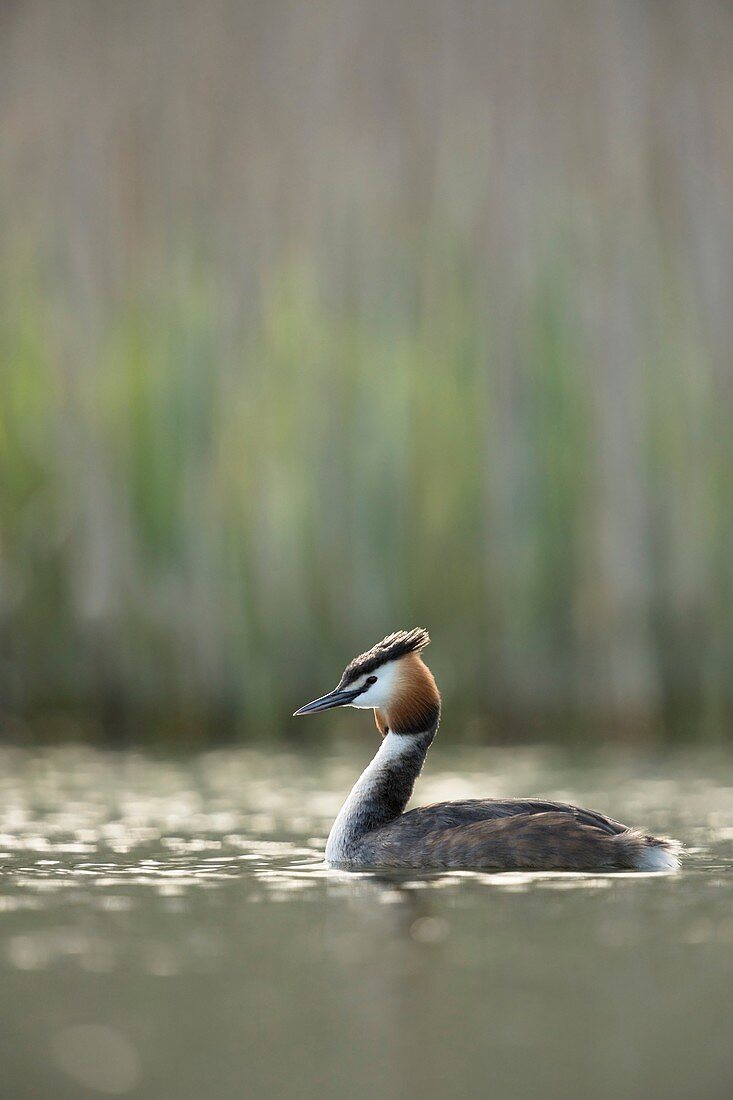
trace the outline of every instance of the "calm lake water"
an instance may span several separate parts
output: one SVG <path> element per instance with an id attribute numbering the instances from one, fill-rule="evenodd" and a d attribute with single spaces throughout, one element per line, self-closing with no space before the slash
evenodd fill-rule
<path id="1" fill-rule="evenodd" d="M 678 876 L 450 873 L 396 876 L 329 872 L 320 861 L 330 822 L 370 749 L 364 741 L 347 758 L 220 750 L 176 760 L 75 748 L 0 751 L 0 1030 L 2 1097 L 79 1098 L 99 1096 L 226 1100 L 230 1097 L 604 1097 L 725 1098 L 733 1096 L 733 760 L 691 755 L 663 759 L 600 757 L 579 764 L 542 750 L 432 752 L 417 801 L 495 794 L 544 795 L 581 802 L 647 828 L 676 836 L 689 847 L 685 868 Z"/>

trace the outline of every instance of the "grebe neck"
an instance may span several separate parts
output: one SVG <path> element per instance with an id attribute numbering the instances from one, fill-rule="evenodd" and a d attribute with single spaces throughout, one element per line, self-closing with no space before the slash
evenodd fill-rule
<path id="1" fill-rule="evenodd" d="M 332 826 L 326 848 L 326 860 L 333 864 L 350 862 L 356 846 L 365 835 L 399 817 L 406 807 L 437 729 L 438 717 L 429 729 L 412 733 L 397 733 L 389 728 L 376 754 L 355 784 Z"/>

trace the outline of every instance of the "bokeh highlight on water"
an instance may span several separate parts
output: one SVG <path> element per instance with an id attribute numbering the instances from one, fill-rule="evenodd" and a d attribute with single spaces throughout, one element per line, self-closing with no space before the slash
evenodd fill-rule
<path id="1" fill-rule="evenodd" d="M 578 762 L 541 750 L 434 754 L 419 789 L 420 801 L 491 794 L 543 794 L 575 800 L 684 841 L 689 854 L 678 876 L 448 873 L 390 875 L 334 873 L 322 864 L 323 843 L 331 820 L 360 764 L 358 752 L 327 758 L 245 751 L 216 751 L 178 760 L 71 747 L 45 750 L 3 749 L 0 755 L 0 1032 L 3 1036 L 5 1096 L 243 1097 L 489 1096 L 723 1097 L 733 1086 L 729 1023 L 733 946 L 733 761 L 697 755 L 666 760 L 602 755 Z"/>

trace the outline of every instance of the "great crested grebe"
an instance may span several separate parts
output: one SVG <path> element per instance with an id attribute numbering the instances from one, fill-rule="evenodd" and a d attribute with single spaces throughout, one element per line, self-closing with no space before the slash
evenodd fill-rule
<path id="1" fill-rule="evenodd" d="M 345 867 L 483 868 L 500 870 L 639 871 L 672 871 L 679 867 L 677 842 L 643 834 L 597 812 L 558 802 L 533 799 L 475 799 L 438 803 L 404 812 L 440 722 L 441 702 L 434 678 L 420 656 L 430 637 L 423 628 L 393 633 L 348 664 L 338 686 L 331 692 L 298 709 L 297 716 L 343 706 L 373 710 L 382 741 L 376 755 L 355 784 L 332 826 L 325 851 L 328 864 Z"/>

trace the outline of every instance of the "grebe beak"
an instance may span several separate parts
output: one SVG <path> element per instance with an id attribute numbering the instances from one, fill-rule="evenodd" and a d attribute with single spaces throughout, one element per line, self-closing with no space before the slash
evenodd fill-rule
<path id="1" fill-rule="evenodd" d="M 364 689 L 360 688 L 355 690 L 351 689 L 340 690 L 336 689 L 329 693 L 307 704 L 295 711 L 293 716 L 297 716 L 320 712 L 337 707 L 350 704 Z"/>

